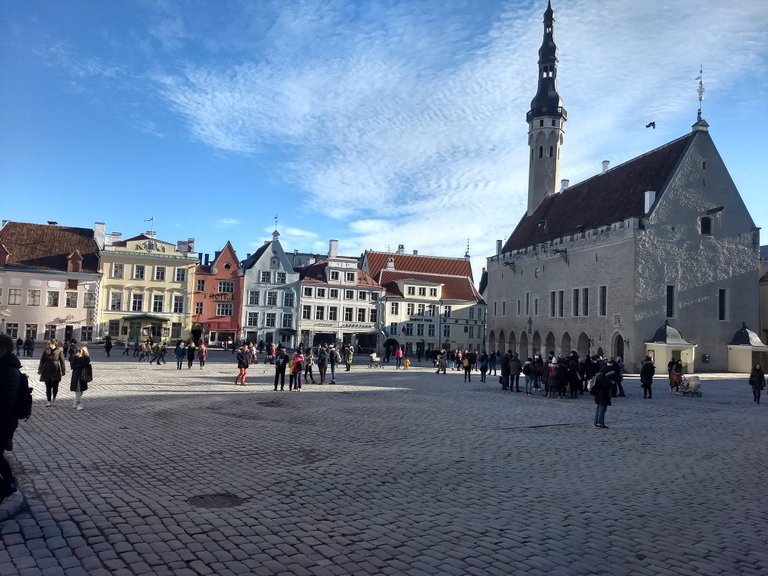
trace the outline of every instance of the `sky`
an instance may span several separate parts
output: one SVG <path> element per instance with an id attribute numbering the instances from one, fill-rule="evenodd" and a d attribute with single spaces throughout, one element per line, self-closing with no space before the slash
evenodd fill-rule
<path id="1" fill-rule="evenodd" d="M 476 282 L 497 241 L 508 237 L 526 210 L 528 160 L 526 112 L 536 91 L 538 50 L 543 36 L 544 0 L 0 0 L 0 218 L 8 220 L 90 227 L 98 220 L 127 239 L 149 229 L 151 216 L 159 239 L 173 242 L 195 237 L 195 250 L 212 254 L 230 240 L 242 260 L 267 240 L 276 226 L 285 251 L 327 253 L 329 239 L 339 240 L 339 254 L 357 256 L 366 250 L 393 251 L 402 243 L 407 253 L 462 257 L 469 247 Z M 561 159 L 561 176 L 574 184 L 600 172 L 603 159 L 616 165 L 688 133 L 696 119 L 700 66 L 705 90 L 702 110 L 712 137 L 758 228 L 768 226 L 766 191 L 768 71 L 768 4 L 763 0 L 554 0 L 555 40 L 559 50 L 558 89 L 568 113 Z"/>

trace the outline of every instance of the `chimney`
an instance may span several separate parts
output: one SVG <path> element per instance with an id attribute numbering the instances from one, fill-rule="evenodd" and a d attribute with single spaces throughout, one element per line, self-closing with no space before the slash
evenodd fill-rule
<path id="1" fill-rule="evenodd" d="M 102 250 L 105 245 L 105 239 L 106 235 L 105 230 L 105 222 L 95 222 L 94 227 L 94 239 L 96 242 L 99 249 Z"/>
<path id="2" fill-rule="evenodd" d="M 203 253 L 198 253 L 198 264 L 202 266 L 203 264 Z"/>
<path id="3" fill-rule="evenodd" d="M 644 195 L 644 214 L 648 214 L 655 201 L 655 197 L 656 193 L 655 191 L 646 191 Z"/>
<path id="4" fill-rule="evenodd" d="M 562 179 L 561 182 L 561 192 L 568 188 L 569 184 L 569 179 Z"/>
<path id="5" fill-rule="evenodd" d="M 205 266 L 209 266 L 210 262 L 210 255 L 207 253 L 205 253 L 204 264 Z"/>
<path id="6" fill-rule="evenodd" d="M 332 240 L 329 240 L 329 246 L 328 257 L 331 258 L 335 258 L 337 257 L 338 247 L 338 240 L 334 239 L 330 239 Z"/>
<path id="7" fill-rule="evenodd" d="M 122 232 L 113 232 L 106 235 L 105 242 L 105 246 L 110 246 L 114 244 L 112 243 L 118 242 L 122 240 Z"/>
<path id="8" fill-rule="evenodd" d="M 602 172 L 603 174 L 607 172 L 608 170 L 610 165 L 610 161 L 608 160 L 603 160 L 602 163 Z"/>
<path id="9" fill-rule="evenodd" d="M 496 242 L 496 254 L 497 256 L 501 255 L 502 249 L 502 241 L 501 239 L 497 239 Z"/>
<path id="10" fill-rule="evenodd" d="M 394 271 L 395 267 L 394 258 L 390 256 L 387 261 L 386 266 L 386 270 L 390 271 Z"/>
<path id="11" fill-rule="evenodd" d="M 413 252 L 412 252 L 414 256 L 417 256 L 418 254 L 418 250 L 413 250 Z"/>
<path id="12" fill-rule="evenodd" d="M 400 244 L 398 245 L 397 254 L 404 254 L 404 246 L 403 244 Z"/>

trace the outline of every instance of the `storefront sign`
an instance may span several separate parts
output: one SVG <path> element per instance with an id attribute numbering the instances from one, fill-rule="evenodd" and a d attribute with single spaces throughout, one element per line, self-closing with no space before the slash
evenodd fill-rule
<path id="1" fill-rule="evenodd" d="M 228 302 L 233 300 L 233 293 L 214 293 L 209 295 L 209 300 L 216 302 Z"/>

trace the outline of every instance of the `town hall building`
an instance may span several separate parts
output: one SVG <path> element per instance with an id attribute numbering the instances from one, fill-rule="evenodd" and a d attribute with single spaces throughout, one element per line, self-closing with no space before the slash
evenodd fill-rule
<path id="1" fill-rule="evenodd" d="M 728 345 L 743 326 L 758 331 L 758 263 L 759 233 L 710 135 L 708 124 L 699 113 L 691 132 L 611 169 L 605 161 L 602 172 L 575 185 L 558 187 L 561 151 L 567 114 L 556 87 L 558 57 L 554 37 L 554 12 L 549 4 L 544 15 L 544 37 L 539 53 L 538 89 L 527 116 L 530 157 L 527 210 L 506 242 L 497 241 L 497 253 L 488 258 L 483 294 L 488 305 L 486 335 L 489 350 L 513 350 L 525 359 L 537 352 L 567 355 L 572 349 L 583 355 L 622 357 L 629 370 L 636 370 L 647 355 L 663 370 L 669 358 L 681 358 L 687 371 L 728 369 Z"/>

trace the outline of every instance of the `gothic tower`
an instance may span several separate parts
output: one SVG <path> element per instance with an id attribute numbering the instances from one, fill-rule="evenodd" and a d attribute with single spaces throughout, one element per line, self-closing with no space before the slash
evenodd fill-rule
<path id="1" fill-rule="evenodd" d="M 527 215 L 531 215 L 546 196 L 555 193 L 559 177 L 560 151 L 563 141 L 564 125 L 567 119 L 567 114 L 556 88 L 557 66 L 557 49 L 553 38 L 554 16 L 550 1 L 544 15 L 544 32 L 542 44 L 539 50 L 538 66 L 539 70 L 537 93 L 531 102 L 531 108 L 526 117 L 529 127 L 529 136 L 528 140 L 530 149 L 528 201 Z"/>

